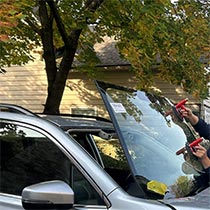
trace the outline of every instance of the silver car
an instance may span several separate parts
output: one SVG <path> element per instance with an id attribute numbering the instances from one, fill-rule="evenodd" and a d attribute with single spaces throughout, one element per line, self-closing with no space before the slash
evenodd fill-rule
<path id="1" fill-rule="evenodd" d="M 12 105 L 0 104 L 0 158 L 1 162 L 0 169 L 0 210 L 47 209 L 58 209 L 99 210 L 103 209 L 122 210 L 188 210 L 195 209 L 199 210 L 210 209 L 210 192 L 209 181 L 205 182 L 204 173 L 202 166 L 185 145 L 198 138 L 197 133 L 184 121 L 180 120 L 175 110 L 167 114 L 169 110 L 173 110 L 173 104 L 167 99 L 154 93 L 133 90 L 98 81 L 95 82 L 107 108 L 111 121 L 96 117 L 62 115 L 58 116 L 48 115 L 36 115 L 20 107 L 16 107 Z M 177 156 L 177 151 L 184 147 L 184 153 Z"/>

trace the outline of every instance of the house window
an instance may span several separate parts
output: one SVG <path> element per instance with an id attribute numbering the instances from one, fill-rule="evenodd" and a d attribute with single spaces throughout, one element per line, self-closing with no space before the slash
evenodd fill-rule
<path id="1" fill-rule="evenodd" d="M 71 110 L 71 114 L 80 115 L 96 116 L 97 116 L 97 108 L 95 107 L 72 107 Z"/>

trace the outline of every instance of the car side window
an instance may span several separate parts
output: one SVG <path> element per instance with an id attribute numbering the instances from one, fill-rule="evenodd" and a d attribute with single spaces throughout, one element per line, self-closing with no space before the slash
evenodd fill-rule
<path id="1" fill-rule="evenodd" d="M 0 145 L 1 153 L 0 162 L 1 160 L 0 169 L 0 193 L 4 193 L 16 195 L 21 195 L 23 189 L 27 186 L 45 181 L 56 180 L 62 180 L 71 186 L 75 193 L 75 202 L 79 204 L 100 204 L 102 203 L 97 192 L 95 190 L 79 171 L 74 167 L 70 161 L 58 147 L 57 145 L 52 142 L 49 138 L 35 130 L 18 125 L 7 123 L 0 123 Z"/>
<path id="2" fill-rule="evenodd" d="M 40 182 L 59 179 L 69 183 L 70 177 L 69 165 L 69 161 L 56 145 L 51 142 L 47 137 L 31 129 L 11 124 L 1 124 L 0 131 L 1 153 L 1 192 L 18 195 L 20 195 L 24 187 Z"/>

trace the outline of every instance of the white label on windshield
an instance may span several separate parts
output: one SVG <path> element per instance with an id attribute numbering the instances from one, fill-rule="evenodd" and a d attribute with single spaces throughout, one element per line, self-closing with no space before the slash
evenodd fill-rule
<path id="1" fill-rule="evenodd" d="M 121 103 L 110 103 L 112 107 L 116 114 L 117 113 L 126 113 L 126 109 L 124 107 Z"/>

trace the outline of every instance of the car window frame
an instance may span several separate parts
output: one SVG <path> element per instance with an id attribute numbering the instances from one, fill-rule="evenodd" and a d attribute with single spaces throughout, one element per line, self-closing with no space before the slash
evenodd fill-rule
<path id="1" fill-rule="evenodd" d="M 38 132 L 46 137 L 59 148 L 64 155 L 68 158 L 72 165 L 71 168 L 76 167 L 76 168 L 83 176 L 93 188 L 99 195 L 104 201 L 104 204 L 106 204 L 99 207 L 104 207 L 106 208 L 111 205 L 109 200 L 106 197 L 101 189 L 96 184 L 92 179 L 87 172 L 80 164 L 72 155 L 61 143 L 61 142 L 45 130 L 41 128 L 36 126 L 37 125 L 32 125 L 26 122 L 21 122 L 13 120 L 1 119 L 0 118 L 0 123 L 4 123 L 13 124 L 19 126 L 25 127 L 25 128 L 34 130 L 34 131 Z M 13 199 L 13 198 L 17 199 L 21 199 L 21 195 L 19 196 L 20 195 L 9 194 L 0 192 L 0 198 L 1 196 L 5 197 Z M 73 204 L 76 206 L 82 206 L 82 204 Z M 73 138 L 70 134 L 70 140 L 72 139 L 73 141 Z M 90 155 L 87 151 L 86 153 L 89 155 Z M 82 146 L 79 147 L 83 148 Z"/>

